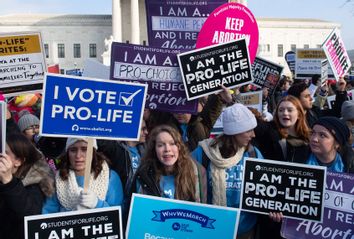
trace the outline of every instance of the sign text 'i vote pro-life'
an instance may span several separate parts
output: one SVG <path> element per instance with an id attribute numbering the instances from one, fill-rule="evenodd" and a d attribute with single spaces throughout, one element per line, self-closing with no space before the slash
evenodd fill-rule
<path id="1" fill-rule="evenodd" d="M 109 139 L 120 139 L 124 140 L 131 139 L 138 139 L 140 126 L 144 108 L 147 86 L 142 84 L 99 80 L 77 77 L 67 77 L 51 74 L 45 76 L 43 105 L 41 115 L 41 126 L 40 133 L 43 135 L 53 135 L 69 137 L 72 136 L 82 136 Z"/>
<path id="2" fill-rule="evenodd" d="M 196 98 L 218 92 L 222 90 L 221 86 L 230 87 L 239 86 L 253 82 L 252 76 L 250 59 L 249 58 L 248 50 L 245 39 L 235 41 L 203 48 L 179 54 L 178 58 L 188 100 L 196 99 Z"/>

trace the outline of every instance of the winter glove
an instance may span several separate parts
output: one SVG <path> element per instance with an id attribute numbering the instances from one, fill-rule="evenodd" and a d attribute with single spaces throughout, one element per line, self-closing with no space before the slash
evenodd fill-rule
<path id="1" fill-rule="evenodd" d="M 81 191 L 79 199 L 79 202 L 78 209 L 80 209 L 84 208 L 89 209 L 95 208 L 98 202 L 98 198 L 95 193 L 91 191 L 86 191 L 88 192 Z"/>

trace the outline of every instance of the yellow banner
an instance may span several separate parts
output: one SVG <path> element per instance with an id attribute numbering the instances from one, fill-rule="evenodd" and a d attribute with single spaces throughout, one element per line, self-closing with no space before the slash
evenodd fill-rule
<path id="1" fill-rule="evenodd" d="M 307 59 L 326 59 L 326 56 L 324 51 L 322 50 L 297 50 L 297 58 L 302 59 L 306 58 Z"/>
<path id="2" fill-rule="evenodd" d="M 41 48 L 40 44 L 39 35 L 20 35 L 18 36 L 12 36 L 0 37 L 0 56 L 18 55 L 23 54 L 39 53 L 41 52 Z"/>

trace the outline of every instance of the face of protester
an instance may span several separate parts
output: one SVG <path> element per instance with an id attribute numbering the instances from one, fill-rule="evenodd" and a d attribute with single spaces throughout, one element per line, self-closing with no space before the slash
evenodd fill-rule
<path id="1" fill-rule="evenodd" d="M 236 134 L 235 137 L 237 142 L 240 147 L 246 147 L 255 136 L 254 130 L 253 129 L 239 134 Z"/>
<path id="2" fill-rule="evenodd" d="M 38 134 L 39 132 L 39 125 L 33 125 L 31 126 L 30 126 L 23 131 L 23 132 L 26 137 L 27 138 L 31 141 L 35 140 L 33 139 L 34 135 Z"/>
<path id="3" fill-rule="evenodd" d="M 334 153 L 338 147 L 339 146 L 334 137 L 330 132 L 329 130 L 324 127 L 320 125 L 314 125 L 311 135 L 310 140 L 310 147 L 312 152 L 316 155 L 327 155 L 331 153 Z"/>
<path id="4" fill-rule="evenodd" d="M 311 94 L 309 90 L 310 89 L 307 89 L 305 90 L 300 94 L 299 99 L 303 108 L 305 109 L 303 110 L 308 110 L 312 108 L 313 102 L 312 102 L 313 100 L 311 96 Z"/>
<path id="5" fill-rule="evenodd" d="M 8 145 L 6 144 L 5 148 L 5 152 L 8 156 L 12 163 L 12 171 L 11 169 L 12 174 L 15 174 L 16 173 L 18 168 L 22 165 L 23 161 L 24 160 L 16 156 Z"/>
<path id="6" fill-rule="evenodd" d="M 148 132 L 146 124 L 144 120 L 142 122 L 140 136 L 139 141 L 140 143 L 144 143 L 146 142 L 146 138 L 148 134 Z"/>
<path id="7" fill-rule="evenodd" d="M 284 101 L 280 103 L 277 114 L 280 124 L 285 128 L 289 128 L 294 127 L 298 119 L 298 111 L 295 106 L 294 104 L 289 101 Z"/>
<path id="8" fill-rule="evenodd" d="M 167 170 L 165 171 L 170 171 L 173 169 L 174 165 L 178 159 L 179 155 L 179 149 L 175 141 L 171 135 L 166 132 L 162 132 L 157 135 L 156 140 L 155 148 L 157 157 L 160 162 L 164 165 Z"/>
<path id="9" fill-rule="evenodd" d="M 183 124 L 188 124 L 191 118 L 191 114 L 185 113 L 177 113 L 172 115 L 177 119 L 178 123 Z"/>
<path id="10" fill-rule="evenodd" d="M 69 147 L 68 150 L 68 155 L 70 163 L 71 169 L 73 169 L 77 175 L 83 176 L 84 175 L 85 167 L 86 156 L 87 148 L 87 142 L 83 141 L 79 141 Z"/>

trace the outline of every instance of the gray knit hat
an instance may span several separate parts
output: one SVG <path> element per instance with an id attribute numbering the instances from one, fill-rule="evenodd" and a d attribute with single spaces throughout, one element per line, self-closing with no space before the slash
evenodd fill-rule
<path id="1" fill-rule="evenodd" d="M 19 119 L 18 124 L 19 127 L 21 132 L 22 132 L 29 127 L 34 125 L 38 125 L 40 124 L 40 120 L 34 115 L 29 113 L 24 115 Z"/>
<path id="2" fill-rule="evenodd" d="M 341 114 L 343 118 L 343 120 L 347 121 L 352 120 L 354 119 L 354 101 L 352 100 L 350 101 L 346 101 L 342 104 L 341 113 Z"/>

